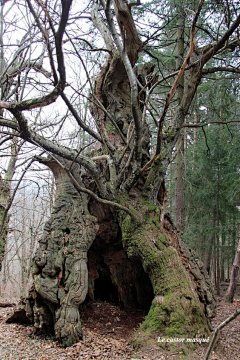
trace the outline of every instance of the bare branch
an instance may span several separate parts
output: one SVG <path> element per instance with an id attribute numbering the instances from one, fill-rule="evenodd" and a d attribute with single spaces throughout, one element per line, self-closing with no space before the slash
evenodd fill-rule
<path id="1" fill-rule="evenodd" d="M 10 107 L 10 103 L 9 103 L 5 101 L 0 101 L 0 109 L 9 109 Z"/>
<path id="2" fill-rule="evenodd" d="M 69 171 L 66 167 L 59 159 L 54 156 L 50 155 L 61 167 L 67 174 L 69 177 L 74 186 L 79 192 L 83 192 L 88 194 L 89 195 L 95 200 L 100 203 L 104 204 L 109 205 L 125 212 L 128 213 L 133 221 L 139 221 L 138 217 L 128 208 L 118 203 L 114 202 L 110 200 L 100 198 L 92 191 L 80 185 L 78 181 L 75 178 L 71 171 Z M 44 160 L 40 162 L 44 162 Z M 101 159 L 96 159 L 99 160 Z"/>
<path id="3" fill-rule="evenodd" d="M 218 42 L 211 46 L 211 48 L 207 50 L 205 54 L 203 55 L 201 63 L 202 63 L 202 67 L 221 49 L 224 47 L 225 43 L 233 33 L 238 27 L 240 23 L 240 15 L 238 15 L 238 17 L 236 19 Z"/>
<path id="4" fill-rule="evenodd" d="M 46 44 L 48 51 L 49 58 L 52 72 L 54 77 L 55 84 L 57 84 L 58 80 L 57 72 L 55 68 L 52 51 L 49 41 L 49 34 L 45 31 L 40 22 L 39 18 L 34 9 L 32 5 L 30 0 L 27 0 L 27 3 L 30 10 L 42 34 Z M 48 18 L 49 20 L 49 15 Z"/>
<path id="5" fill-rule="evenodd" d="M 240 73 L 240 69 L 236 68 L 226 67 L 215 67 L 213 68 L 203 69 L 202 72 L 203 76 L 204 75 L 217 72 L 225 72 L 238 73 L 238 74 Z"/>
<path id="6" fill-rule="evenodd" d="M 63 146 L 56 142 L 51 141 L 39 135 L 28 127 L 26 118 L 24 116 L 21 112 L 15 112 L 15 116 L 18 122 L 18 125 L 16 121 L 9 121 L 0 118 L 0 125 L 6 126 L 18 131 L 20 137 L 33 144 L 51 153 L 65 158 L 69 160 L 74 161 L 80 165 L 85 166 L 92 175 L 98 187 L 100 192 L 105 196 L 109 195 L 109 191 L 108 191 L 106 186 L 106 182 L 103 175 L 96 165 L 89 157 L 77 153 L 79 152 Z"/>
<path id="7" fill-rule="evenodd" d="M 44 96 L 25 101 L 18 103 L 6 103 L 2 102 L 0 105 L 0 108 L 10 109 L 14 112 L 15 111 L 29 110 L 35 108 L 46 106 L 56 101 L 58 97 L 64 89 L 66 84 L 66 78 L 62 45 L 62 40 L 69 14 L 71 4 L 73 0 L 67 0 L 62 3 L 62 12 L 59 27 L 57 32 L 55 35 L 55 41 L 57 58 L 58 66 L 58 71 L 60 75 L 60 79 L 58 80 L 55 69 L 50 47 L 48 40 L 48 36 L 42 28 L 37 16 L 31 4 L 30 0 L 27 0 L 30 9 L 34 17 L 37 22 L 39 27 L 44 34 L 45 39 L 49 52 L 50 57 L 50 61 L 53 72 L 56 85 L 52 92 Z"/>
<path id="8" fill-rule="evenodd" d="M 181 78 L 188 63 L 189 59 L 193 53 L 196 42 L 194 41 L 195 35 L 195 29 L 198 18 L 204 2 L 204 0 L 201 0 L 199 4 L 198 9 L 193 20 L 191 31 L 191 35 L 190 46 L 189 50 L 181 67 L 176 78 L 168 95 L 166 99 L 166 100 L 163 112 L 159 122 L 159 125 L 157 138 L 156 155 L 160 154 L 161 149 L 162 135 L 163 125 L 166 114 L 170 104 L 170 102 L 176 90 L 178 84 Z"/>
<path id="9" fill-rule="evenodd" d="M 100 32 L 103 37 L 105 44 L 108 50 L 109 51 L 113 51 L 115 48 L 115 46 L 108 28 L 107 28 L 98 15 L 99 6 L 100 5 L 96 2 L 95 1 L 91 11 L 91 18 L 93 22 L 96 27 Z"/>
<path id="10" fill-rule="evenodd" d="M 64 101 L 69 109 L 76 120 L 78 124 L 82 129 L 88 133 L 94 138 L 99 141 L 102 142 L 102 140 L 100 136 L 91 128 L 84 123 L 81 119 L 77 112 L 74 108 L 73 106 L 66 95 L 63 93 L 62 92 L 61 96 Z"/>
<path id="11" fill-rule="evenodd" d="M 215 344 L 217 339 L 218 334 L 226 325 L 232 321 L 238 316 L 240 315 L 240 309 L 237 309 L 234 313 L 221 323 L 215 330 L 213 334 L 213 336 L 210 342 L 206 353 L 204 357 L 204 360 L 208 360 Z"/>
<path id="12" fill-rule="evenodd" d="M 95 193 L 90 190 L 79 185 L 78 183 L 71 173 L 70 173 L 65 169 L 74 185 L 78 191 L 87 193 L 89 195 L 94 199 L 100 203 L 109 205 L 125 212 L 130 215 L 130 216 L 133 221 L 139 221 L 138 217 L 130 210 L 126 207 L 118 203 L 108 200 L 99 198 Z"/>
<path id="13" fill-rule="evenodd" d="M 196 124 L 186 123 L 181 126 L 182 128 L 186 127 L 193 128 L 202 128 L 209 125 L 213 124 L 226 125 L 232 123 L 240 123 L 240 120 L 231 120 L 229 121 L 212 121 L 205 123 L 198 123 Z"/>
<path id="14" fill-rule="evenodd" d="M 128 4 L 129 8 L 134 7 L 132 6 L 137 6 L 141 5 L 141 1 L 139 0 L 135 1 L 137 2 L 131 2 Z"/>

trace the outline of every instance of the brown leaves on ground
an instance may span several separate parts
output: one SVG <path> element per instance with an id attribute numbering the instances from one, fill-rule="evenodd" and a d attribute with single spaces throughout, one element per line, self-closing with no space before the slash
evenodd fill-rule
<path id="1" fill-rule="evenodd" d="M 91 360 L 95 359 L 102 360 L 134 360 L 167 360 L 180 359 L 181 353 L 173 353 L 163 354 L 157 343 L 156 338 L 156 344 L 141 351 L 133 351 L 129 344 L 130 337 L 141 322 L 144 315 L 142 311 L 137 311 L 128 313 L 118 307 L 108 303 L 100 302 L 95 302 L 86 306 L 82 310 L 82 321 L 84 336 L 83 340 L 66 349 L 61 348 L 57 342 L 52 338 L 45 338 L 34 335 L 34 327 L 15 324 L 6 324 L 5 319 L 12 308 L 0 308 L 0 360 L 43 360 L 80 359 Z M 211 360 L 234 360 L 239 358 L 239 343 L 240 319 L 237 318 L 225 327 L 220 334 L 217 346 L 212 355 Z M 231 315 L 240 304 L 240 299 L 236 299 L 233 304 L 226 303 L 224 299 L 219 302 L 217 316 L 212 323 L 214 327 L 218 326 L 221 322 Z M 206 349 L 206 345 L 201 344 L 191 359 L 198 360 L 202 360 Z"/>
<path id="2" fill-rule="evenodd" d="M 239 316 L 231 322 L 225 327 L 224 327 L 220 333 L 216 351 L 216 353 L 222 354 L 221 359 L 222 360 L 240 359 L 240 341 L 239 343 L 240 335 L 240 316 Z M 213 327 L 216 327 L 227 318 L 234 313 L 234 311 L 240 307 L 240 297 L 231 304 L 224 300 L 220 300 L 218 304 L 217 317 L 213 321 Z M 216 359 L 220 359 L 220 357 L 215 357 Z"/>

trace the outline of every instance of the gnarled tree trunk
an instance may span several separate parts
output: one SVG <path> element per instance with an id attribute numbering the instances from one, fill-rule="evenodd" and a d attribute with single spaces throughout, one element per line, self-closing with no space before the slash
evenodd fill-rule
<path id="1" fill-rule="evenodd" d="M 33 303 L 29 305 L 27 315 L 34 318 L 34 324 L 40 331 L 54 331 L 57 337 L 65 346 L 69 346 L 82 338 L 82 334 L 79 310 L 79 306 L 85 299 L 88 292 L 88 282 L 87 253 L 95 238 L 98 228 L 95 217 L 91 215 L 88 210 L 88 197 L 84 194 L 79 194 L 72 184 L 68 176 L 61 166 L 55 161 L 45 161 L 45 163 L 52 171 L 54 175 L 56 183 L 56 198 L 53 212 L 44 229 L 44 233 L 34 258 L 34 285 L 31 291 L 31 296 Z"/>
<path id="2" fill-rule="evenodd" d="M 82 338 L 82 334 L 79 305 L 83 303 L 87 296 L 90 301 L 96 298 L 117 303 L 127 310 L 137 308 L 149 310 L 147 317 L 141 327 L 141 335 L 135 340 L 140 343 L 153 336 L 190 337 L 203 336 L 208 333 L 210 325 L 208 320 L 214 316 L 216 304 L 210 282 L 202 264 L 189 249 L 185 247 L 179 234 L 166 214 L 163 218 L 160 209 L 145 200 L 137 189 L 131 191 L 129 197 L 125 197 L 125 202 L 134 207 L 141 220 L 135 222 L 123 211 L 112 212 L 109 207 L 92 201 L 85 195 L 79 194 L 73 186 L 64 170 L 54 161 L 50 161 L 46 163 L 53 171 L 57 186 L 54 210 L 49 220 L 45 226 L 45 230 L 35 257 L 34 283 L 25 307 L 27 318 L 33 321 L 36 328 L 42 332 L 53 332 L 64 346 L 69 346 Z"/>

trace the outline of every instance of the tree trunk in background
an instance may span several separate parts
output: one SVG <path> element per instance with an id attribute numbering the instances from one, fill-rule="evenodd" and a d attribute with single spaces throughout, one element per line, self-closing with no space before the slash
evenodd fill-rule
<path id="1" fill-rule="evenodd" d="M 238 245 L 236 252 L 234 262 L 232 268 L 230 282 L 228 290 L 227 289 L 226 300 L 229 302 L 233 302 L 234 297 L 237 285 L 238 275 L 240 264 L 240 239 Z"/>
<path id="2" fill-rule="evenodd" d="M 226 269 L 224 255 L 226 251 L 226 235 L 223 229 L 222 228 L 221 241 L 221 272 L 220 270 L 221 276 L 221 281 L 225 281 L 226 276 L 225 273 Z M 224 218 L 224 214 L 222 214 L 222 216 L 221 223 L 223 224 L 227 221 Z"/>
<path id="3" fill-rule="evenodd" d="M 10 199 L 11 195 L 11 181 L 13 177 L 15 170 L 16 163 L 18 150 L 18 141 L 16 137 L 12 137 L 11 154 L 8 164 L 7 170 L 5 174 L 4 179 L 0 176 L 0 270 L 1 272 L 3 257 L 4 255 L 5 243 L 8 230 L 8 203 Z M 3 40 L 4 26 L 3 11 L 6 1 L 1 1 L 0 4 L 0 72 L 1 77 L 6 67 L 6 63 L 4 57 L 4 49 L 5 49 Z M 4 92 L 8 93 L 7 92 L 8 88 L 8 81 L 5 82 L 2 78 L 2 83 L 0 87 L 0 101 L 4 99 Z M 3 109 L 0 109 L 0 116 L 3 116 L 4 112 Z"/>
<path id="4" fill-rule="evenodd" d="M 177 228 L 182 232 L 184 231 L 185 217 L 185 161 L 184 163 L 185 158 L 184 151 L 185 151 L 184 144 L 185 140 L 183 128 L 179 137 L 178 142 L 176 146 L 177 150 L 177 153 L 175 165 L 175 219 Z M 181 0 L 177 1 L 178 26 L 177 24 L 177 55 L 176 68 L 180 69 L 184 59 L 184 40 L 185 18 L 185 14 L 182 2 Z M 183 75 L 179 82 L 178 86 L 176 90 L 177 102 L 180 103 L 183 97 L 184 93 L 184 77 Z"/>
<path id="5" fill-rule="evenodd" d="M 11 182 L 15 171 L 17 156 L 19 150 L 16 138 L 13 138 L 12 143 L 11 150 L 11 154 L 6 173 L 4 179 L 0 176 L 0 270 L 1 272 L 3 258 L 4 256 L 5 244 L 8 231 L 8 223 L 9 219 L 8 214 L 9 206 L 8 206 L 11 196 Z"/>
<path id="6" fill-rule="evenodd" d="M 177 150 L 178 152 L 176 157 L 175 170 L 175 219 L 177 228 L 182 232 L 184 231 L 185 223 L 185 171 L 184 154 L 185 148 L 184 150 L 183 131 L 182 134 L 179 139 L 179 142 L 177 146 Z"/>
<path id="7" fill-rule="evenodd" d="M 4 220 L 5 210 L 7 205 L 7 193 L 4 180 L 0 177 L 0 225 L 1 229 L 0 236 L 0 270 L 1 272 L 3 257 L 4 257 L 5 241 L 7 234 L 7 225 L 5 221 Z"/>
<path id="8" fill-rule="evenodd" d="M 204 264 L 204 266 L 208 274 L 210 275 L 211 269 L 212 256 L 214 244 L 214 236 L 210 237 L 206 235 L 203 238 L 203 244 L 201 254 L 201 258 Z"/>
<path id="9" fill-rule="evenodd" d="M 215 274 L 216 281 L 215 283 L 216 287 L 217 295 L 220 296 L 220 282 L 221 278 L 220 267 L 220 164 L 218 161 L 217 168 L 217 183 L 216 202 L 216 229 L 215 240 L 216 248 L 215 246 L 216 265 L 216 269 L 215 267 L 216 275 Z"/>

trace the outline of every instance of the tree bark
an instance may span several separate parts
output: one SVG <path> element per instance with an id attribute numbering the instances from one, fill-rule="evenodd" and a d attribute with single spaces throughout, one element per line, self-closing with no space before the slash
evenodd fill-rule
<path id="1" fill-rule="evenodd" d="M 180 231 L 184 232 L 185 220 L 185 158 L 184 154 L 185 152 L 184 129 L 182 129 L 176 146 L 177 150 L 176 160 L 175 167 L 175 215 L 176 225 Z M 182 1 L 180 0 L 177 3 L 177 12 L 178 16 L 177 33 L 177 49 L 176 47 L 177 55 L 176 67 L 178 71 L 183 64 L 184 56 L 184 40 L 185 18 L 185 13 L 183 7 Z M 184 74 L 180 80 L 178 86 L 176 90 L 177 101 L 179 105 L 182 100 L 184 93 Z"/>
<path id="2" fill-rule="evenodd" d="M 82 334 L 79 307 L 81 303 L 85 300 L 88 290 L 87 253 L 95 238 L 98 228 L 95 217 L 90 215 L 88 209 L 88 196 L 84 194 L 79 194 L 72 184 L 67 174 L 57 162 L 48 160 L 43 162 L 52 170 L 54 175 L 56 184 L 56 197 L 53 211 L 51 217 L 45 226 L 44 233 L 34 258 L 34 270 L 33 274 L 34 282 L 34 286 L 31 291 L 31 295 L 28 301 L 27 314 L 30 318 L 34 318 L 34 324 L 36 328 L 42 331 L 54 331 L 57 338 L 64 346 L 68 346 L 76 342 L 82 338 Z"/>
<path id="3" fill-rule="evenodd" d="M 182 133 L 180 138 L 179 139 L 179 143 L 177 147 L 177 151 L 178 151 L 176 158 L 175 171 L 175 215 L 176 225 L 181 232 L 183 232 L 185 227 L 185 172 L 184 153 L 185 151 L 183 137 L 183 133 Z"/>
<path id="4" fill-rule="evenodd" d="M 227 301 L 232 303 L 233 301 L 237 286 L 238 275 L 240 263 L 240 239 L 238 245 L 236 252 L 234 262 L 232 268 L 230 280 L 230 283 L 227 291 L 226 298 Z"/>

